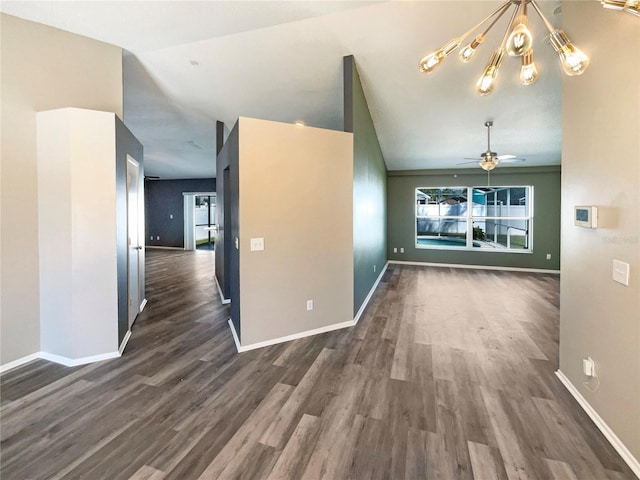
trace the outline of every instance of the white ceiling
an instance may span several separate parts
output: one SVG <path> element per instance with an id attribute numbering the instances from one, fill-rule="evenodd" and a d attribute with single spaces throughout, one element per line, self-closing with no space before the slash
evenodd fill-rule
<path id="1" fill-rule="evenodd" d="M 432 75 L 418 73 L 418 59 L 467 29 L 497 7 L 500 1 L 271 1 L 49 2 L 2 1 L 1 11 L 118 45 L 131 52 L 124 56 L 124 121 L 145 146 L 145 174 L 169 178 L 215 177 L 215 121 L 222 120 L 229 129 L 241 115 L 285 122 L 303 120 L 308 126 L 342 129 L 342 56 L 351 54 L 355 57 L 388 169 L 456 168 L 464 157 L 477 156 L 486 149 L 485 120 L 493 120 L 492 149 L 500 154 L 515 154 L 528 160 L 523 166 L 560 164 L 561 143 L 561 70 L 541 21 L 533 14 L 529 16 L 540 80 L 527 88 L 518 83 L 519 59 L 505 58 L 495 92 L 482 98 L 473 90 L 476 81 L 501 38 L 508 19 L 504 19 L 495 27 L 471 64 L 460 64 L 454 54 Z M 561 17 L 553 13 L 560 2 L 542 1 L 542 6 L 553 24 L 560 25 Z"/>

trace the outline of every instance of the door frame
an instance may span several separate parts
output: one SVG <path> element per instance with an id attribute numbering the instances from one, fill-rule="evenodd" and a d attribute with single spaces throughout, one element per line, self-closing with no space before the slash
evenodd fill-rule
<path id="1" fill-rule="evenodd" d="M 141 242 L 143 241 L 144 235 L 140 228 L 140 202 L 141 198 L 140 179 L 140 163 L 127 153 L 126 174 L 126 192 L 127 214 L 127 296 L 128 328 L 130 330 L 141 310 L 141 305 L 144 300 L 141 298 L 141 290 L 140 286 L 141 278 L 141 258 L 143 258 L 139 251 L 142 249 Z M 131 263 L 131 233 L 130 214 L 132 208 L 135 208 L 137 223 L 135 227 L 137 235 L 137 245 L 132 248 L 138 249 L 136 270 L 137 285 L 135 285 L 135 297 L 132 299 L 131 271 L 132 267 Z M 131 168 L 135 168 L 136 172 L 135 186 L 136 194 L 136 205 L 132 207 L 130 199 L 130 191 L 131 189 L 129 173 Z M 135 307 L 133 302 L 135 299 Z"/>

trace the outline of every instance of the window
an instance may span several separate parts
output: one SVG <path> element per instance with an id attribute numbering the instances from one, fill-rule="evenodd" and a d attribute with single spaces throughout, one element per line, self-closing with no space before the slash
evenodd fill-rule
<path id="1" fill-rule="evenodd" d="M 416 248 L 434 248 L 521 252 L 531 252 L 532 210 L 532 186 L 523 186 L 517 187 L 503 186 L 501 187 L 433 187 L 416 189 Z"/>

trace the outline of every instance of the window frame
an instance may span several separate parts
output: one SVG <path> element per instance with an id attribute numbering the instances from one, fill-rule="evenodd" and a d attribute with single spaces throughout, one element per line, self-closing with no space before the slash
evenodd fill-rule
<path id="1" fill-rule="evenodd" d="M 424 186 L 415 188 L 413 197 L 414 207 L 414 245 L 416 249 L 486 252 L 501 253 L 532 254 L 534 250 L 533 245 L 534 219 L 534 185 L 499 185 L 491 187 L 475 186 Z M 487 220 L 521 220 L 527 222 L 526 239 L 527 248 L 518 249 L 500 248 L 483 248 L 473 246 L 473 226 L 474 222 Z M 474 216 L 473 212 L 474 208 L 473 195 L 474 189 L 486 189 L 495 187 L 496 191 L 504 189 L 524 188 L 527 192 L 526 216 Z M 435 216 L 418 215 L 418 208 L 417 195 L 419 190 L 443 190 L 446 189 L 466 189 L 467 199 L 466 216 L 439 215 Z M 445 245 L 422 245 L 418 243 L 418 218 L 443 219 L 453 219 L 466 220 L 467 225 L 466 234 L 466 244 L 461 246 Z"/>

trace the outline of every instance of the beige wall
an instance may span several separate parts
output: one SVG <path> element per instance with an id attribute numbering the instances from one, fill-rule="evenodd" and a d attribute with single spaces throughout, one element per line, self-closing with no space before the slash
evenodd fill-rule
<path id="1" fill-rule="evenodd" d="M 1 125 L 1 151 L 0 168 L 2 172 L 0 189 L 1 217 L 0 239 L 1 291 L 1 324 L 0 365 L 39 351 L 40 344 L 38 269 L 38 225 L 36 159 L 36 112 L 65 107 L 79 107 L 113 112 L 122 117 L 122 65 L 120 48 L 7 15 L 1 14 Z"/>
<path id="2" fill-rule="evenodd" d="M 240 118 L 239 174 L 240 292 L 241 342 L 243 346 L 353 320 L 353 135 L 348 133 L 245 118 Z M 265 251 L 250 252 L 251 237 L 264 237 Z M 306 311 L 306 301 L 313 299 L 314 310 Z"/>
<path id="3" fill-rule="evenodd" d="M 86 357 L 115 353 L 118 349 L 118 302 L 117 298 L 116 219 L 115 118 L 113 113 L 66 108 L 38 113 L 38 168 L 39 258 L 41 351 L 74 360 Z"/>
<path id="4" fill-rule="evenodd" d="M 560 351 L 560 368 L 637 459 L 640 459 L 640 89 L 640 22 L 630 14 L 603 9 L 598 2 L 563 2 L 564 28 L 571 39 L 590 55 L 591 65 L 582 77 L 565 77 L 563 84 L 562 233 Z M 599 227 L 596 231 L 573 226 L 573 207 L 577 205 L 596 205 L 599 210 Z M 582 384 L 587 379 L 582 373 L 582 357 L 592 356 L 601 385 L 593 394 Z M 631 264 L 630 285 L 626 287 L 612 281 L 612 259 L 622 260 Z"/>

